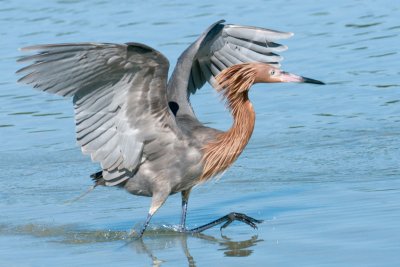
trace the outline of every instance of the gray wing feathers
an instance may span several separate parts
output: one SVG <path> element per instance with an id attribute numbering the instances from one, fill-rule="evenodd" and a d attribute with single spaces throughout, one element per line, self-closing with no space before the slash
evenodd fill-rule
<path id="1" fill-rule="evenodd" d="M 292 37 L 292 33 L 274 31 L 267 29 L 246 26 L 232 25 L 227 24 L 222 27 L 217 33 L 210 31 L 214 36 L 207 37 L 203 42 L 193 62 L 191 75 L 198 77 L 204 77 L 204 80 L 194 83 L 194 87 L 189 86 L 188 91 L 193 93 L 198 89 L 207 81 L 214 86 L 215 77 L 222 70 L 233 65 L 248 62 L 262 62 L 278 66 L 280 65 L 279 63 L 283 58 L 276 53 L 287 50 L 287 47 L 274 42 L 276 40 Z M 203 71 L 211 68 L 211 72 Z M 194 66 L 201 64 L 199 68 Z M 202 65 L 208 65 L 206 69 Z M 202 74 L 199 74 L 199 69 Z"/>
<path id="2" fill-rule="evenodd" d="M 28 84 L 33 84 L 34 88 L 39 88 L 40 90 L 64 96 L 71 96 L 86 83 L 96 81 L 98 77 L 102 77 L 109 70 L 108 66 L 104 64 L 104 59 L 112 52 L 116 53 L 119 48 L 115 45 L 108 45 L 102 46 L 99 44 L 81 44 L 76 46 L 68 45 L 50 45 L 27 47 L 22 50 L 40 50 L 39 54 L 33 56 L 29 56 L 21 59 L 18 61 L 27 61 L 35 60 L 34 64 L 20 70 L 19 72 L 30 72 L 25 76 L 18 80 Z"/>
<path id="3" fill-rule="evenodd" d="M 103 169 L 103 177 L 108 185 L 116 185 L 133 176 L 139 165 L 144 158 L 143 152 L 145 143 L 162 134 L 165 143 L 172 143 L 176 138 L 177 127 L 167 106 L 166 91 L 166 83 L 169 64 L 166 58 L 155 50 L 142 44 L 130 43 L 125 45 L 109 44 L 83 43 L 77 44 L 43 45 L 29 47 L 22 49 L 38 51 L 37 54 L 20 58 L 20 62 L 33 61 L 33 64 L 21 69 L 17 73 L 28 73 L 18 81 L 29 84 L 40 90 L 63 96 L 73 96 L 75 112 L 77 140 L 81 147 L 83 153 L 91 155 L 92 160 L 100 162 Z M 175 131 L 167 131 L 165 125 Z"/>
<path id="4" fill-rule="evenodd" d="M 253 42 L 264 42 L 264 43 L 280 39 L 285 39 L 293 36 L 293 33 L 287 32 L 281 32 L 273 30 L 260 28 L 256 27 L 247 26 L 233 25 L 229 24 L 224 27 L 224 32 L 228 35 L 236 38 L 249 40 Z"/>
<path id="5" fill-rule="evenodd" d="M 277 40 L 291 37 L 294 34 L 287 32 L 282 32 L 261 28 L 226 24 L 228 25 L 221 24 L 225 21 L 218 21 L 210 26 L 189 48 L 185 50 L 179 58 L 171 78 L 168 84 L 168 100 L 173 101 L 178 103 L 180 108 L 178 112 L 178 116 L 183 116 L 187 115 L 195 119 L 195 116 L 188 100 L 190 94 L 193 94 L 207 82 L 215 86 L 215 77 L 224 69 L 233 65 L 248 62 L 262 62 L 278 66 L 283 58 L 277 53 L 287 50 L 286 46 L 274 42 Z"/>

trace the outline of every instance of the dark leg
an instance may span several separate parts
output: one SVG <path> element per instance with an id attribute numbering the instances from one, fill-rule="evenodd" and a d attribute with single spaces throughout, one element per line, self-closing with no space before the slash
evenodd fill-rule
<path id="1" fill-rule="evenodd" d="M 185 231 L 191 233 L 199 233 L 204 231 L 217 225 L 224 223 L 221 227 L 220 229 L 226 228 L 228 226 L 235 220 L 243 222 L 257 230 L 257 226 L 256 223 L 260 223 L 264 222 L 262 220 L 258 220 L 241 213 L 232 212 L 220 218 L 209 223 L 193 229 Z"/>
<path id="2" fill-rule="evenodd" d="M 153 214 L 151 214 L 149 213 L 144 224 L 143 225 L 138 235 L 138 238 L 141 238 L 143 235 L 146 229 L 149 224 Z"/>
<path id="3" fill-rule="evenodd" d="M 162 192 L 164 193 L 153 194 L 151 206 L 147 217 L 145 222 L 142 227 L 137 237 L 140 238 L 142 237 L 151 219 L 154 214 L 163 204 L 167 198 L 169 194 L 168 192 Z"/>
<path id="4" fill-rule="evenodd" d="M 181 218 L 180 229 L 181 231 L 185 231 L 185 225 L 187 210 L 188 200 L 190 193 L 191 189 L 189 189 L 181 192 L 182 200 L 182 213 Z"/>

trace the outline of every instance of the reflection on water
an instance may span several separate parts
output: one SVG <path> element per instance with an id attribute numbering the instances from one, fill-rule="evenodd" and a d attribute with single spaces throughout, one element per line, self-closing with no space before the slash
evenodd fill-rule
<path id="1" fill-rule="evenodd" d="M 225 256 L 234 257 L 245 257 L 250 255 L 253 251 L 253 249 L 249 249 L 252 247 L 256 245 L 256 243 L 263 241 L 263 240 L 258 238 L 258 235 L 253 235 L 250 239 L 242 241 L 234 241 L 230 238 L 224 235 L 222 235 L 223 241 L 219 242 L 222 247 L 225 247 L 220 250 L 224 250 L 224 252 Z"/>
<path id="2" fill-rule="evenodd" d="M 187 243 L 189 238 L 197 238 L 205 241 L 211 245 L 218 245 L 217 251 L 223 251 L 226 257 L 247 257 L 252 253 L 257 243 L 264 240 L 259 239 L 257 235 L 253 236 L 247 240 L 239 241 L 235 241 L 225 235 L 221 235 L 221 238 L 216 238 L 202 233 L 190 235 L 173 232 L 173 234 L 165 235 L 158 235 L 158 233 L 150 234 L 153 237 L 149 237 L 142 239 L 134 240 L 128 243 L 129 246 L 133 248 L 139 253 L 145 253 L 152 259 L 154 266 L 158 266 L 157 264 L 164 262 L 155 255 L 154 250 L 165 249 L 174 245 L 180 245 L 188 261 L 188 266 L 196 266 L 196 261 L 190 252 L 190 248 Z"/>
<path id="3" fill-rule="evenodd" d="M 85 230 L 80 228 L 76 225 L 63 225 L 57 226 L 34 224 L 28 224 L 15 226 L 11 226 L 4 224 L 0 224 L 0 235 L 26 235 L 47 240 L 47 242 L 71 245 L 80 245 L 109 242 L 123 242 L 122 247 L 128 247 L 137 253 L 146 254 L 152 260 L 153 266 L 159 266 L 163 261 L 158 258 L 156 251 L 168 249 L 179 246 L 182 250 L 188 261 L 188 266 L 196 266 L 196 261 L 191 254 L 188 244 L 188 239 L 195 238 L 205 241 L 211 245 L 218 245 L 217 251 L 222 251 L 225 256 L 230 257 L 247 257 L 252 253 L 256 244 L 264 240 L 258 238 L 258 235 L 253 235 L 250 239 L 240 241 L 236 241 L 221 233 L 221 238 L 217 238 L 212 236 L 201 233 L 195 234 L 184 234 L 176 231 L 176 226 L 150 226 L 142 239 L 132 238 L 128 231 L 122 231 L 110 230 L 106 231 L 96 230 Z"/>

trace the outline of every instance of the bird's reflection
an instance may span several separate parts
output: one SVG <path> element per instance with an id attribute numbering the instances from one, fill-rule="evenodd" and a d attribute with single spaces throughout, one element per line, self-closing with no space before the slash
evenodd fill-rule
<path id="1" fill-rule="evenodd" d="M 127 247 L 134 250 L 138 253 L 148 255 L 152 262 L 152 266 L 161 266 L 164 261 L 155 254 L 166 249 L 176 248 L 181 249 L 187 260 L 189 266 L 196 266 L 196 259 L 192 256 L 191 251 L 190 244 L 197 239 L 204 241 L 210 245 L 217 246 L 217 251 L 223 251 L 225 257 L 246 257 L 252 254 L 255 246 L 263 240 L 254 235 L 250 238 L 245 240 L 237 241 L 225 235 L 221 234 L 220 238 L 200 233 L 198 234 L 186 234 L 177 232 L 176 227 L 172 226 L 154 226 L 146 232 L 145 236 L 141 239 L 132 238 L 127 231 L 117 230 L 93 230 L 75 225 L 50 225 L 29 223 L 31 224 L 18 225 L 2 224 L 0 221 L 0 235 L 28 235 L 40 238 L 45 238 L 53 242 L 72 245 L 88 245 L 106 242 L 124 242 L 123 247 Z M 191 241 L 188 246 L 188 240 Z"/>
<path id="2" fill-rule="evenodd" d="M 258 235 L 254 235 L 249 239 L 240 241 L 236 241 L 224 235 L 219 238 L 203 234 L 196 234 L 192 235 L 176 233 L 171 235 L 148 235 L 141 239 L 135 239 L 128 243 L 128 246 L 136 250 L 137 253 L 144 253 L 148 255 L 152 261 L 152 266 L 160 266 L 164 261 L 155 255 L 154 251 L 157 250 L 169 248 L 180 245 L 190 267 L 196 266 L 196 261 L 190 252 L 190 248 L 188 245 L 188 240 L 192 238 L 197 238 L 208 242 L 211 244 L 216 244 L 221 247 L 217 250 L 223 251 L 225 256 L 230 257 L 246 257 L 252 254 L 254 245 L 264 240 L 258 238 Z"/>
<path id="3" fill-rule="evenodd" d="M 220 249 L 225 251 L 224 252 L 225 256 L 234 257 L 245 257 L 250 255 L 253 251 L 251 247 L 255 246 L 257 242 L 264 241 L 260 239 L 259 240 L 257 235 L 252 236 L 250 239 L 242 241 L 234 241 L 229 238 L 226 236 L 222 235 L 223 240 L 224 241 L 219 244 L 225 248 Z"/>

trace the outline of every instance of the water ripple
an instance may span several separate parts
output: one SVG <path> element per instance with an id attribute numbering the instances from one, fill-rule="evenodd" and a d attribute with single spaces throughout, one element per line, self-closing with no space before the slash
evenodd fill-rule
<path id="1" fill-rule="evenodd" d="M 51 238 L 55 242 L 74 244 L 94 243 L 103 242 L 108 242 L 124 240 L 128 239 L 130 237 L 126 231 L 114 231 L 110 230 L 106 231 L 94 230 L 84 230 L 80 229 L 75 225 L 49 226 L 51 225 L 36 224 L 30 223 L 30 224 L 14 226 L 4 225 L 0 225 L 0 235 L 29 235 L 40 238 Z"/>
<path id="2" fill-rule="evenodd" d="M 356 28 L 366 28 L 375 26 L 383 24 L 380 22 L 376 22 L 376 23 L 360 24 L 345 24 L 345 27 Z"/>

